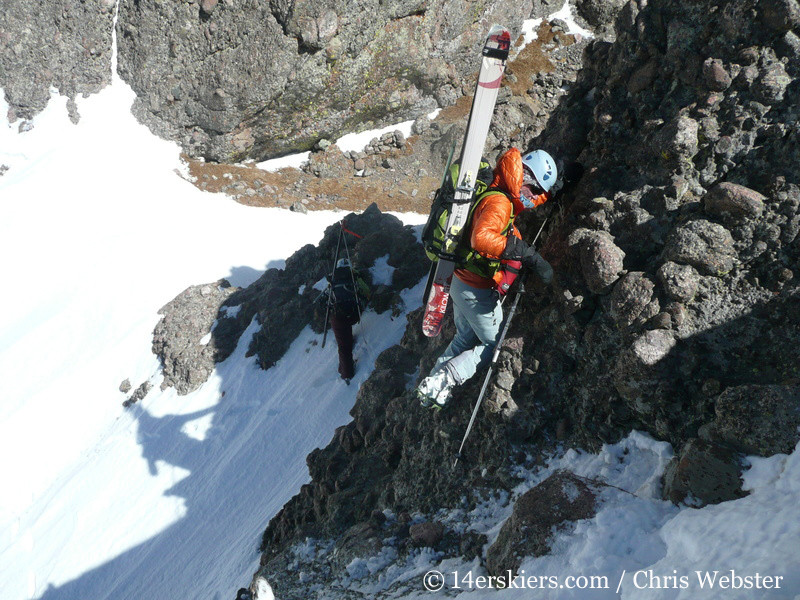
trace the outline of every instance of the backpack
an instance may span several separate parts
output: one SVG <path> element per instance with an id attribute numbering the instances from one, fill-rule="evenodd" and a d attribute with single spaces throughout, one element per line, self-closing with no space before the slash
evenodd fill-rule
<path id="1" fill-rule="evenodd" d="M 455 260 L 457 268 L 463 268 L 483 277 L 492 278 L 501 265 L 499 260 L 488 259 L 472 249 L 469 243 L 469 233 L 472 227 L 472 220 L 475 209 L 485 197 L 493 193 L 499 193 L 509 197 L 503 190 L 489 187 L 494 177 L 493 171 L 485 160 L 481 160 L 480 166 L 465 225 L 458 234 Z M 435 263 L 440 257 L 454 258 L 442 251 L 445 228 L 455 196 L 455 187 L 459 173 L 459 165 L 456 161 L 449 169 L 449 175 L 442 186 L 436 192 L 428 221 L 423 229 L 422 240 L 428 258 Z M 511 219 L 503 232 L 506 236 L 512 232 L 514 216 L 512 209 Z"/>
<path id="2" fill-rule="evenodd" d="M 355 277 L 356 285 L 360 286 L 360 277 L 356 274 L 351 272 L 350 267 L 336 267 L 330 282 L 330 293 L 333 312 L 337 317 L 355 322 L 359 320 L 360 312 L 363 308 L 363 302 L 361 297 L 354 287 L 353 282 Z"/>
<path id="3" fill-rule="evenodd" d="M 452 258 L 443 251 L 446 224 L 454 202 L 456 185 L 459 177 L 460 165 L 457 161 L 450 166 L 442 186 L 436 191 L 428 220 L 422 232 L 422 242 L 429 260 L 436 262 L 440 257 Z M 493 179 L 493 172 L 488 163 L 482 159 L 480 163 L 470 207 L 467 225 L 471 222 L 472 213 Z M 459 234 L 458 238 L 463 238 L 463 232 L 469 228 L 465 226 Z M 463 245 L 461 239 L 457 241 L 460 250 Z M 460 255 L 457 249 L 456 256 Z"/>

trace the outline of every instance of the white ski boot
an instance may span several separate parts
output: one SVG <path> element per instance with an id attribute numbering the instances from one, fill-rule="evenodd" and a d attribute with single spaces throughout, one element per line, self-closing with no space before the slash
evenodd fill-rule
<path id="1" fill-rule="evenodd" d="M 444 407 L 449 399 L 453 388 L 457 383 L 446 367 L 442 368 L 423 379 L 416 391 L 421 404 L 425 407 L 429 408 L 440 409 Z"/>

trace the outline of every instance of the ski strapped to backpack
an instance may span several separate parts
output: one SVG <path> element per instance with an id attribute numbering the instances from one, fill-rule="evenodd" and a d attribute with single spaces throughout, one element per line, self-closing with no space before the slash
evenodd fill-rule
<path id="1" fill-rule="evenodd" d="M 437 252 L 437 259 L 432 266 L 426 288 L 425 311 L 422 323 L 423 333 L 429 337 L 439 335 L 449 299 L 449 292 L 453 274 L 456 267 L 457 249 L 468 218 L 478 184 L 482 155 L 511 43 L 510 31 L 496 24 L 489 32 L 482 53 L 483 57 L 460 157 L 457 177 L 454 186 L 453 198 L 447 215 L 441 228 L 441 247 Z M 432 219 L 432 224 L 438 223 L 438 219 Z"/>

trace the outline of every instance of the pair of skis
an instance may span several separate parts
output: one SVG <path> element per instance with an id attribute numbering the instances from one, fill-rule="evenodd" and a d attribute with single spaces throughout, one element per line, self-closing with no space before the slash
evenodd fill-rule
<path id="1" fill-rule="evenodd" d="M 426 288 L 425 301 L 425 313 L 422 325 L 423 333 L 429 337 L 435 337 L 440 333 L 449 298 L 449 293 L 453 274 L 456 267 L 455 254 L 461 233 L 466 223 L 482 156 L 511 44 L 510 30 L 495 24 L 489 33 L 482 52 L 483 58 L 460 157 L 460 166 L 453 204 L 445 229 L 443 245 L 437 261 L 432 264 Z M 445 177 L 449 171 L 450 164 L 448 160 Z"/>

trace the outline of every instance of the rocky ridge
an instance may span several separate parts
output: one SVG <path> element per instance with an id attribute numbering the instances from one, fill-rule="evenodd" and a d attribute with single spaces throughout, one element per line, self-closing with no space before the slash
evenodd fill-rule
<path id="1" fill-rule="evenodd" d="M 355 526 L 368 527 L 378 513 L 434 515 L 441 507 L 473 507 L 488 492 L 513 489 L 515 467 L 557 441 L 590 449 L 617 440 L 635 428 L 672 443 L 679 455 L 665 476 L 664 495 L 676 502 L 718 502 L 740 497 L 741 453 L 788 452 L 797 444 L 800 318 L 798 211 L 800 207 L 800 183 L 792 166 L 800 159 L 798 137 L 797 2 L 684 3 L 665 0 L 626 3 L 615 22 L 616 42 L 598 40 L 588 45 L 579 76 L 530 145 L 557 149 L 564 159 L 578 158 L 588 169 L 579 187 L 540 214 L 525 215 L 521 225 L 530 233 L 547 213 L 553 217 L 541 248 L 558 273 L 554 287 L 527 295 L 504 348 L 493 398 L 475 431 L 461 472 L 443 469 L 467 419 L 479 382 L 469 382 L 455 393 L 452 407 L 441 415 L 415 414 L 402 384 L 405 375 L 426 372 L 443 344 L 422 339 L 417 313 L 400 345 L 387 351 L 358 395 L 352 423 L 338 430 L 331 444 L 308 457 L 312 480 L 272 521 L 264 534 L 261 576 L 273 582 L 282 597 L 299 597 L 311 582 L 331 581 L 336 569 L 300 585 L 286 577 L 293 545 L 306 537 L 335 540 Z M 458 539 L 434 546 L 447 557 L 476 552 L 467 535 L 444 529 Z"/>

